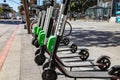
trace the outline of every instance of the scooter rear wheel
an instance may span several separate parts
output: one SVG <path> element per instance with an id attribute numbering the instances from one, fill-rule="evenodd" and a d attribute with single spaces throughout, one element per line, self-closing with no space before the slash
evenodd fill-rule
<path id="1" fill-rule="evenodd" d="M 44 54 L 40 54 L 36 55 L 34 60 L 35 62 L 38 66 L 43 65 L 44 61 L 45 63 L 46 58 Z"/>
<path id="2" fill-rule="evenodd" d="M 45 70 L 42 74 L 42 80 L 57 80 L 57 74 L 54 70 L 50 69 Z"/>

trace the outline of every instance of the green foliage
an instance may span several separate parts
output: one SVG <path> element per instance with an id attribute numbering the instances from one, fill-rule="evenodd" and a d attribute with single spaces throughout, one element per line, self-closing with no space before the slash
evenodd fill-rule
<path id="1" fill-rule="evenodd" d="M 90 7 L 95 6 L 93 5 L 97 5 L 97 0 L 72 0 L 70 3 L 69 12 L 81 12 L 82 13 L 83 12 Z"/>
<path id="2" fill-rule="evenodd" d="M 3 11 L 3 10 L 0 6 L 0 15 Z"/>
<path id="3" fill-rule="evenodd" d="M 21 14 L 23 10 L 24 10 L 23 5 L 19 5 L 21 6 L 18 6 L 18 10 L 20 14 Z"/>

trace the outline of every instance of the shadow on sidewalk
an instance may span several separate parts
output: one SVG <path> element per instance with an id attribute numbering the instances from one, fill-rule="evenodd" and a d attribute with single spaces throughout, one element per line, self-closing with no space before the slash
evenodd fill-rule
<path id="1" fill-rule="evenodd" d="M 113 47 L 120 46 L 120 32 L 116 31 L 116 32 L 105 31 L 101 31 L 89 30 L 73 30 L 71 35 L 70 38 L 73 42 L 74 42 L 79 46 L 85 46 L 86 47 L 91 46 L 106 47 Z"/>

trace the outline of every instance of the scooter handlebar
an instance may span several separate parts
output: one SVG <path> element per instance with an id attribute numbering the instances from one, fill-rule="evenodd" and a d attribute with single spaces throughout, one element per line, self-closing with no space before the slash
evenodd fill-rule
<path id="1" fill-rule="evenodd" d="M 48 0 L 50 1 L 50 5 L 53 6 L 54 6 L 54 0 Z"/>
<path id="2" fill-rule="evenodd" d="M 63 0 L 63 4 L 65 4 L 65 1 L 67 0 Z"/>
<path id="3" fill-rule="evenodd" d="M 67 11 L 68 11 L 69 4 L 71 0 L 66 0 L 65 3 L 65 8 L 63 14 L 66 15 L 67 15 Z"/>

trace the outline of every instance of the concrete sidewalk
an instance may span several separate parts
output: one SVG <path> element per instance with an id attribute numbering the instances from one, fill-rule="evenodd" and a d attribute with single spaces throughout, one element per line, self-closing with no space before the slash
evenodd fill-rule
<path id="1" fill-rule="evenodd" d="M 6 59 L 2 68 L 0 72 L 0 80 L 31 80 L 29 79 L 33 80 L 32 79 L 36 80 L 40 80 L 40 76 L 39 78 L 40 74 L 39 69 L 37 65 L 34 62 L 34 56 L 33 52 L 34 53 L 31 43 L 30 37 L 27 33 L 27 31 L 23 29 L 23 25 L 20 25 L 16 35 L 10 49 Z M 39 75 L 35 75 L 38 74 L 39 74 Z"/>

